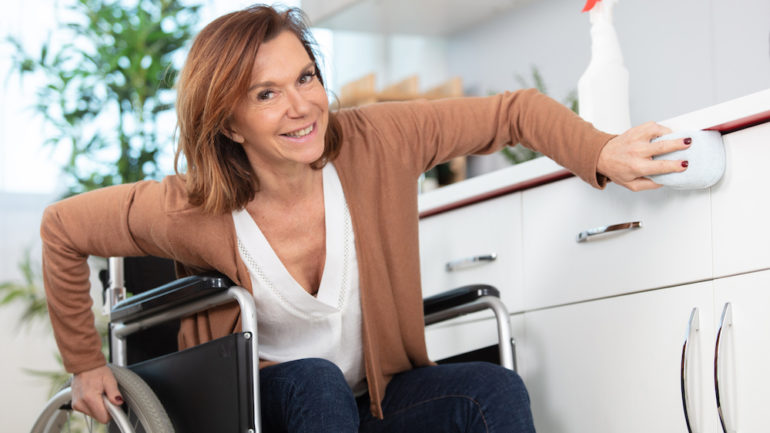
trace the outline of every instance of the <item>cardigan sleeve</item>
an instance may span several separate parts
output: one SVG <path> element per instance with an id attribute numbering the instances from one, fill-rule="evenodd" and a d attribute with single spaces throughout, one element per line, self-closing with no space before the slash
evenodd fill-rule
<path id="1" fill-rule="evenodd" d="M 395 152 L 401 163 L 410 165 L 417 175 L 456 156 L 491 153 L 499 150 L 504 146 L 520 143 L 549 157 L 595 187 L 602 188 L 607 180 L 596 171 L 600 150 L 614 136 L 599 131 L 560 103 L 532 89 L 485 97 L 469 97 L 438 100 L 383 103 L 340 112 L 342 122 L 349 122 L 347 130 L 360 131 L 364 127 L 363 135 L 375 130 L 387 147 L 387 152 Z"/>
<path id="2" fill-rule="evenodd" d="M 97 367 L 106 363 L 101 351 L 101 339 L 94 325 L 87 258 L 91 255 L 104 257 L 119 256 L 159 255 L 165 257 L 163 242 L 146 242 L 151 236 L 151 223 L 144 227 L 133 227 L 130 223 L 132 211 L 148 215 L 162 213 L 162 205 L 154 206 L 149 203 L 159 203 L 163 187 L 158 182 L 141 182 L 105 188 L 72 197 L 51 205 L 44 212 L 41 225 L 43 278 L 54 335 L 67 371 L 77 373 Z M 144 190 L 144 205 L 137 206 L 137 190 Z M 139 236 L 135 233 L 146 233 Z"/>

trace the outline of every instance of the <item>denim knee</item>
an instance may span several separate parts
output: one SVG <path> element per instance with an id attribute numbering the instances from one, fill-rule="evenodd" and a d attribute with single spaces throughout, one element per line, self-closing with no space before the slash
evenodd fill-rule
<path id="1" fill-rule="evenodd" d="M 330 361 L 320 358 L 306 358 L 293 361 L 283 362 L 280 366 L 293 377 L 302 378 L 318 378 L 322 380 L 335 380 L 339 378 L 345 379 L 339 367 Z"/>
<path id="2" fill-rule="evenodd" d="M 478 363 L 474 367 L 479 385 L 485 387 L 487 391 L 486 396 L 487 400 L 486 409 L 492 413 L 496 413 L 496 418 L 501 420 L 505 418 L 509 418 L 510 425 L 516 427 L 505 427 L 511 431 L 522 432 L 534 431 L 532 424 L 532 417 L 529 394 L 523 381 L 517 373 L 497 365 L 485 363 Z"/>
<path id="3" fill-rule="evenodd" d="M 514 371 L 505 368 L 498 365 L 484 362 L 475 362 L 471 363 L 476 383 L 483 387 L 490 389 L 495 389 L 498 393 L 514 397 L 520 402 L 529 406 L 529 396 L 524 383 L 520 376 Z"/>
<path id="4" fill-rule="evenodd" d="M 260 380 L 263 416 L 263 426 L 267 432 L 278 431 L 314 432 L 324 431 L 349 432 L 357 431 L 359 419 L 355 399 L 339 367 L 327 360 L 315 358 L 295 360 L 262 369 Z"/>
<path id="5" fill-rule="evenodd" d="M 361 411 L 362 431 L 367 433 L 393 431 L 413 433 L 445 432 L 450 431 L 500 433 L 534 433 L 528 393 L 519 375 L 498 365 L 482 362 L 470 362 L 418 368 L 396 375 L 388 386 L 383 404 L 386 419 L 378 420 Z M 359 407 L 363 410 L 365 401 L 361 400 Z"/>
<path id="6" fill-rule="evenodd" d="M 295 392 L 308 393 L 317 397 L 322 397 L 327 394 L 332 395 L 339 393 L 346 394 L 351 392 L 347 384 L 341 369 L 333 363 L 327 360 L 319 358 L 308 358 L 288 362 L 281 364 L 282 370 L 281 375 L 273 379 L 289 382 L 293 385 Z"/>

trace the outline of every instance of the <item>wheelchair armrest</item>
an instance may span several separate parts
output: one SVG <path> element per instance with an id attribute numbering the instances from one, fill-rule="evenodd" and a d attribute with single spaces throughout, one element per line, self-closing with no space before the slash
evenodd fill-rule
<path id="1" fill-rule="evenodd" d="M 183 278 L 147 291 L 124 300 L 116 304 L 111 311 L 110 315 L 111 321 L 122 322 L 129 322 L 179 306 L 228 289 L 234 284 L 226 277 L 220 274 L 203 274 Z"/>
<path id="2" fill-rule="evenodd" d="M 475 284 L 461 287 L 424 298 L 423 303 L 425 316 L 459 306 L 471 303 L 482 297 L 491 296 L 499 298 L 499 290 L 492 286 L 483 284 Z"/>
<path id="3" fill-rule="evenodd" d="M 507 308 L 499 298 L 500 292 L 495 288 L 489 285 L 479 284 L 466 286 L 435 295 L 424 299 L 424 313 L 426 326 L 485 309 L 491 309 L 494 314 L 498 333 L 500 360 L 501 365 L 511 370 L 516 370 L 515 343 L 511 335 L 510 318 Z"/>

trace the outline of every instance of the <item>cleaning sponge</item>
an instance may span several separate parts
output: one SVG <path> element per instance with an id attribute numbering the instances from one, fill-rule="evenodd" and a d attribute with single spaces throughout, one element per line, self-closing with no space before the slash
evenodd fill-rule
<path id="1" fill-rule="evenodd" d="M 720 132 L 716 131 L 681 131 L 659 137 L 652 141 L 666 140 L 689 137 L 693 140 L 687 149 L 654 156 L 653 159 L 676 160 L 685 160 L 689 162 L 688 168 L 682 172 L 647 176 L 656 183 L 675 189 L 701 189 L 710 187 L 720 180 L 725 170 L 726 163 L 724 146 Z"/>

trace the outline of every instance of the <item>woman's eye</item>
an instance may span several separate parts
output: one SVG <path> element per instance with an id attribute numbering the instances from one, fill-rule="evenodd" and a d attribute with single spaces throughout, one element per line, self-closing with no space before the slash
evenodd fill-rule
<path id="1" fill-rule="evenodd" d="M 311 82 L 316 75 L 316 71 L 309 71 L 302 75 L 300 79 L 300 83 L 303 84 Z"/>
<path id="2" fill-rule="evenodd" d="M 259 92 L 257 96 L 258 100 L 268 100 L 270 99 L 274 96 L 274 92 L 270 90 L 264 90 L 266 91 Z"/>

